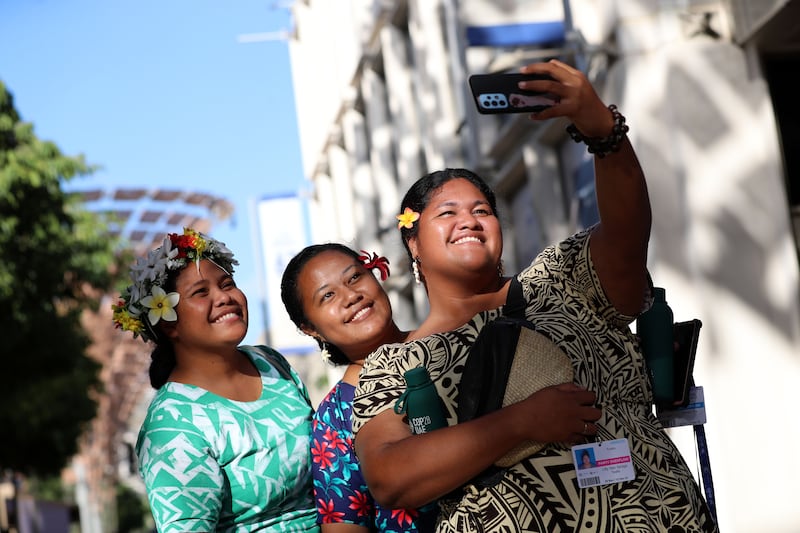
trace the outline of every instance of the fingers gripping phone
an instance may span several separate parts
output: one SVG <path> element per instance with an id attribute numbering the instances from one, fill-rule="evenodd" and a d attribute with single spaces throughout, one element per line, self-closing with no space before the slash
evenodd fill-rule
<path id="1" fill-rule="evenodd" d="M 469 77 L 469 83 L 479 114 L 525 113 L 534 113 L 544 110 L 557 102 L 557 96 L 544 92 L 522 90 L 517 86 L 520 81 L 543 79 L 549 80 L 553 79 L 547 75 L 514 73 L 495 73 L 491 74 L 476 74 Z"/>

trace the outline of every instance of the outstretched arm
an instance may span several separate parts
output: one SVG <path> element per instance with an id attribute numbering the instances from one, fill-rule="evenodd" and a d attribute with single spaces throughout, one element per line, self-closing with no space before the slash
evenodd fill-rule
<path id="1" fill-rule="evenodd" d="M 434 500 L 461 486 L 496 461 L 521 442 L 531 440 L 541 442 L 578 442 L 597 431 L 593 422 L 599 419 L 601 411 L 592 405 L 596 398 L 594 393 L 570 383 L 541 389 L 527 399 L 471 421 L 419 435 L 412 435 L 402 417 L 388 409 L 366 423 L 358 432 L 355 445 L 365 478 L 375 499 L 383 505 L 389 507 L 416 508 Z"/>
<path id="2" fill-rule="evenodd" d="M 651 226 L 651 209 L 644 174 L 627 136 L 622 136 L 617 150 L 594 158 L 597 199 L 601 223 L 593 230 L 590 243 L 592 259 L 605 292 L 618 311 L 633 316 L 641 311 L 647 283 L 646 259 Z M 557 60 L 544 63 L 535 63 L 522 68 L 523 73 L 549 74 L 554 80 L 520 82 L 520 88 L 550 92 L 558 96 L 558 103 L 530 117 L 534 120 L 544 120 L 564 116 L 572 122 L 582 136 L 592 139 L 605 138 L 612 134 L 615 123 L 612 113 L 596 92 L 583 73 Z"/>

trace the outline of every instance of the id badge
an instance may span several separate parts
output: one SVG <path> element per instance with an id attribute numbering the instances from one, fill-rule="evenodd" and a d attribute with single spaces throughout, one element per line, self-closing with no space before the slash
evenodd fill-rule
<path id="1" fill-rule="evenodd" d="M 627 438 L 605 441 L 573 446 L 571 449 L 579 487 L 584 488 L 627 481 L 636 478 Z"/>
<path id="2" fill-rule="evenodd" d="M 689 391 L 689 403 L 684 407 L 679 407 L 672 409 L 661 410 L 657 412 L 657 417 L 664 427 L 667 428 L 692 425 L 701 425 L 706 423 L 706 414 L 703 386 L 692 386 Z"/>

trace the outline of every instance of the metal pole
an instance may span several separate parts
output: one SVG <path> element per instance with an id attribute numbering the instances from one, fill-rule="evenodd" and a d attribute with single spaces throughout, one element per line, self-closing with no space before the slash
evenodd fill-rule
<path id="1" fill-rule="evenodd" d="M 569 0 L 563 0 L 564 23 L 566 46 L 574 58 L 576 68 L 585 73 L 588 66 L 583 50 L 582 36 L 580 35 L 579 31 L 575 30 L 572 15 L 571 8 Z"/>

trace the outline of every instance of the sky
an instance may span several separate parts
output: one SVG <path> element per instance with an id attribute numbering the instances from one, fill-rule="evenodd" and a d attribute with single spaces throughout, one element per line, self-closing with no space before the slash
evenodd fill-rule
<path id="1" fill-rule="evenodd" d="M 66 156 L 84 155 L 88 163 L 103 167 L 91 176 L 76 178 L 66 186 L 72 189 L 163 188 L 188 190 L 226 198 L 236 207 L 233 219 L 214 223 L 210 235 L 226 243 L 240 262 L 234 276 L 249 298 L 250 328 L 244 343 L 255 344 L 263 333 L 257 248 L 252 213 L 259 198 L 296 192 L 304 187 L 300 157 L 287 43 L 282 39 L 251 40 L 253 34 L 278 34 L 292 27 L 288 3 L 270 0 L 33 0 L 0 0 L 0 78 L 14 97 L 15 106 L 23 121 L 31 122 L 38 138 L 54 142 Z"/>

